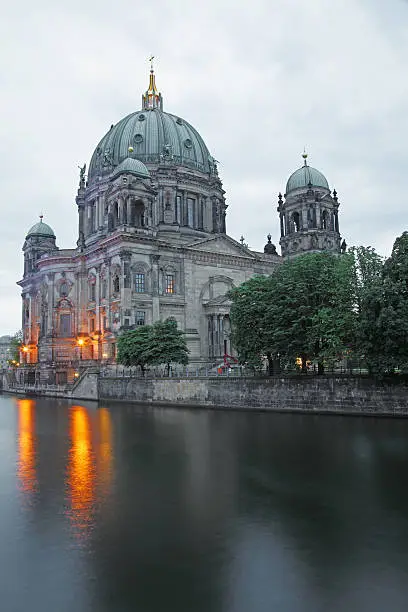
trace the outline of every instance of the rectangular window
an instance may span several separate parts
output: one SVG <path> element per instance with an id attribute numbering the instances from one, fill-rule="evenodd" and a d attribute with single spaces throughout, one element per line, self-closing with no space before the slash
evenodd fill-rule
<path id="1" fill-rule="evenodd" d="M 129 318 L 125 318 L 124 321 L 124 327 L 127 328 L 130 326 L 130 320 Z"/>
<path id="2" fill-rule="evenodd" d="M 90 332 L 94 332 L 95 330 L 95 320 L 96 319 L 92 318 L 90 320 Z"/>
<path id="3" fill-rule="evenodd" d="M 190 227 L 194 227 L 194 212 L 195 200 L 192 198 L 187 198 L 187 225 Z"/>
<path id="4" fill-rule="evenodd" d="M 144 293 L 145 291 L 145 274 L 143 273 L 137 273 L 135 276 L 135 291 L 138 293 Z"/>
<path id="5" fill-rule="evenodd" d="M 103 328 L 105 331 L 108 327 L 108 321 L 106 316 L 104 317 L 103 318 Z"/>
<path id="6" fill-rule="evenodd" d="M 101 296 L 104 300 L 106 297 L 107 282 L 106 279 L 104 279 L 102 280 L 101 289 Z"/>
<path id="7" fill-rule="evenodd" d="M 130 266 L 129 262 L 124 262 L 124 288 L 130 288 L 131 284 L 130 267 Z"/>
<path id="8" fill-rule="evenodd" d="M 174 294 L 175 292 L 175 278 L 174 274 L 166 274 L 165 277 L 165 293 L 168 294 Z"/>
<path id="9" fill-rule="evenodd" d="M 71 335 L 71 315 L 69 314 L 61 314 L 60 317 L 60 336 L 63 337 L 70 337 Z"/>
<path id="10" fill-rule="evenodd" d="M 136 325 L 139 326 L 145 325 L 145 313 L 146 312 L 137 310 L 136 313 Z"/>
<path id="11" fill-rule="evenodd" d="M 89 300 L 91 301 L 95 301 L 96 289 L 96 288 L 95 284 L 90 284 L 89 287 Z"/>

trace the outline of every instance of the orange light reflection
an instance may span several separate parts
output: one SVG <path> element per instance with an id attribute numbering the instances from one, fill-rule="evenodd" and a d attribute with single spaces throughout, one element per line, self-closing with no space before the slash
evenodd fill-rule
<path id="1" fill-rule="evenodd" d="M 35 432 L 35 402 L 30 399 L 17 399 L 18 413 L 18 465 L 17 474 L 20 484 L 20 488 L 24 493 L 29 494 L 34 492 L 37 484 L 36 471 L 36 460 L 35 443 L 36 439 Z"/>
<path id="2" fill-rule="evenodd" d="M 68 487 L 71 505 L 71 510 L 70 514 L 73 525 L 76 527 L 79 534 L 90 526 L 92 519 L 93 507 L 95 492 L 95 463 L 92 448 L 90 420 L 87 412 L 85 408 L 81 406 L 73 406 L 70 412 L 70 431 L 71 447 L 69 452 L 68 475 Z"/>
<path id="3" fill-rule="evenodd" d="M 100 408 L 97 413 L 98 418 L 99 440 L 98 452 L 97 453 L 99 482 L 102 496 L 105 497 L 109 492 L 112 476 L 112 465 L 113 461 L 112 444 L 112 425 L 110 412 L 105 408 Z"/>

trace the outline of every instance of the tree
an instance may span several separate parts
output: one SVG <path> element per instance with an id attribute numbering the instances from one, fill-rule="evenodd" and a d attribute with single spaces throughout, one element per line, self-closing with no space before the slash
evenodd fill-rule
<path id="1" fill-rule="evenodd" d="M 144 377 L 145 369 L 149 362 L 149 355 L 151 332 L 151 326 L 141 326 L 134 330 L 128 331 L 119 336 L 117 344 L 117 362 L 126 366 L 139 366 Z"/>
<path id="2" fill-rule="evenodd" d="M 369 372 L 381 376 L 384 372 L 393 373 L 397 367 L 404 369 L 408 369 L 408 291 L 407 284 L 408 264 L 408 233 L 404 232 L 401 237 L 396 239 L 390 258 L 384 262 L 382 258 L 370 247 L 360 247 L 352 250 L 355 263 L 355 283 L 357 299 L 356 306 L 358 317 L 356 331 L 356 341 L 355 352 L 365 359 Z"/>
<path id="3" fill-rule="evenodd" d="M 382 369 L 384 345 L 383 317 L 381 316 L 384 304 L 383 279 L 383 260 L 372 247 L 352 247 L 349 252 L 353 259 L 353 278 L 355 301 L 356 323 L 356 332 L 353 347 L 353 354 L 364 359 L 370 372 L 377 372 Z"/>
<path id="4" fill-rule="evenodd" d="M 274 358 L 279 358 L 283 363 L 292 364 L 300 357 L 304 372 L 308 360 L 318 361 L 319 372 L 323 371 L 324 363 L 331 363 L 341 358 L 349 347 L 354 330 L 355 320 L 353 289 L 353 259 L 347 254 L 339 256 L 328 253 L 302 255 L 286 261 L 269 278 L 255 277 L 229 293 L 232 300 L 231 317 L 234 343 L 238 351 L 241 361 L 249 358 L 255 360 L 267 356 L 271 367 Z"/>
<path id="5" fill-rule="evenodd" d="M 19 363 L 20 357 L 20 351 L 23 344 L 23 334 L 22 330 L 15 333 L 10 342 L 10 357 L 8 360 L 9 365 L 14 365 Z"/>
<path id="6" fill-rule="evenodd" d="M 270 293 L 270 277 L 255 276 L 229 292 L 229 296 L 232 301 L 230 312 L 232 327 L 231 340 L 238 353 L 240 363 L 245 363 L 255 368 L 262 367 L 262 356 L 267 356 L 270 374 L 273 374 L 273 357 L 270 351 L 270 341 L 267 329 L 265 325 L 265 316 Z"/>
<path id="7" fill-rule="evenodd" d="M 267 326 L 272 332 L 271 350 L 281 356 L 286 363 L 292 363 L 297 358 L 301 359 L 302 371 L 306 370 L 306 361 L 317 361 L 319 373 L 323 372 L 325 363 L 332 364 L 342 358 L 348 349 L 354 331 L 355 317 L 353 310 L 352 259 L 347 253 L 340 256 L 328 253 L 302 255 L 283 263 L 271 278 L 273 288 L 266 315 Z"/>
<path id="8" fill-rule="evenodd" d="M 153 324 L 149 341 L 149 353 L 148 364 L 155 365 L 166 364 L 167 375 L 169 374 L 171 363 L 179 363 L 185 365 L 188 363 L 188 355 L 189 351 L 186 342 L 184 332 L 178 329 L 176 321 L 167 318 L 165 321 L 158 321 Z"/>
<path id="9" fill-rule="evenodd" d="M 184 365 L 188 364 L 188 350 L 183 332 L 177 329 L 177 323 L 169 318 L 164 321 L 159 321 L 150 326 L 141 326 L 134 330 L 128 331 L 122 334 L 118 339 L 117 362 L 127 366 L 139 366 L 144 376 L 146 366 L 166 364 L 167 373 L 169 373 L 171 363 L 180 363 Z"/>

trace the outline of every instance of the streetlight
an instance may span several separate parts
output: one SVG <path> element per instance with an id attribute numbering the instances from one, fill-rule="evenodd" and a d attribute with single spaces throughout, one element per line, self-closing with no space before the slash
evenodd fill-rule
<path id="1" fill-rule="evenodd" d="M 22 356 L 21 354 L 22 359 L 21 360 L 23 364 L 23 365 L 27 363 L 27 354 L 29 350 L 28 346 L 24 345 L 21 346 L 21 350 Z"/>
<path id="2" fill-rule="evenodd" d="M 82 351 L 84 343 L 84 339 L 82 338 L 78 338 L 77 341 L 77 343 L 80 349 L 80 361 L 82 361 Z"/>

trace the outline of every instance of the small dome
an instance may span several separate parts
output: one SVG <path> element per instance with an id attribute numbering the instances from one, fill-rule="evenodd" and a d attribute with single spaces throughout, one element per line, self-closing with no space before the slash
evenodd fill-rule
<path id="1" fill-rule="evenodd" d="M 268 242 L 266 244 L 264 248 L 264 253 L 266 254 L 277 255 L 276 249 L 275 245 L 271 242 L 271 236 L 272 235 L 268 234 L 267 239 Z"/>
<path id="2" fill-rule="evenodd" d="M 286 189 L 286 195 L 292 191 L 298 189 L 302 189 L 306 188 L 310 185 L 313 187 L 321 187 L 330 190 L 328 182 L 324 175 L 316 169 L 307 165 L 306 164 L 295 171 L 290 177 L 287 182 Z"/>
<path id="3" fill-rule="evenodd" d="M 35 236 L 50 237 L 55 238 L 55 236 L 54 232 L 50 226 L 42 221 L 42 217 L 40 217 L 40 221 L 31 227 L 27 234 L 27 238 L 31 236 Z"/>
<path id="4" fill-rule="evenodd" d="M 130 173 L 140 177 L 149 178 L 150 176 L 149 170 L 147 168 L 140 160 L 134 158 L 128 157 L 117 166 L 112 174 L 113 177 L 117 176 L 123 173 Z"/>

